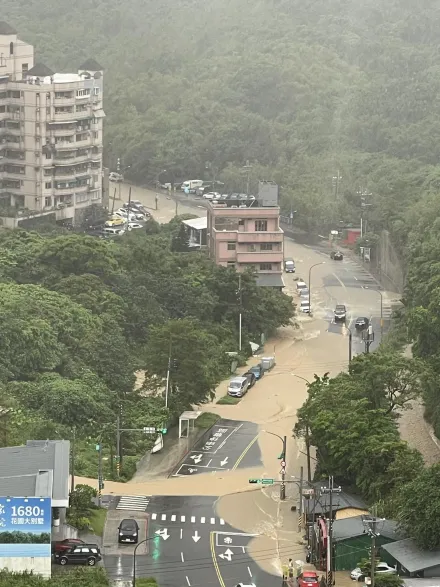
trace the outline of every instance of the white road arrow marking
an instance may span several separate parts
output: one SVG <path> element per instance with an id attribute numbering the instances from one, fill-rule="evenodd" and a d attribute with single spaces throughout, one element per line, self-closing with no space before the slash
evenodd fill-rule
<path id="1" fill-rule="evenodd" d="M 190 457 L 194 462 L 196 464 L 200 463 L 203 457 L 203 454 L 199 454 L 197 455 L 193 455 Z"/>
<path id="2" fill-rule="evenodd" d="M 200 540 L 201 536 L 198 535 L 198 531 L 195 531 L 194 537 L 193 535 L 192 538 L 196 543 Z"/>
<path id="3" fill-rule="evenodd" d="M 227 464 L 228 460 L 228 457 L 224 457 L 226 458 L 220 462 L 220 465 L 223 466 L 226 464 Z"/>
<path id="4" fill-rule="evenodd" d="M 220 554 L 219 556 L 220 558 L 228 560 L 228 562 L 231 562 L 233 553 L 230 549 L 227 549 L 224 554 Z"/>
<path id="5" fill-rule="evenodd" d="M 166 527 L 165 529 L 161 529 L 156 531 L 155 533 L 163 538 L 163 540 L 167 540 L 170 536 L 170 534 L 168 534 L 168 531 Z"/>

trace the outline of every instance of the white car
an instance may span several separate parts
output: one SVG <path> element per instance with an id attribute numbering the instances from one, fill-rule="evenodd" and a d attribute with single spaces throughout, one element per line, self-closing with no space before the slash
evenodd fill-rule
<path id="1" fill-rule="evenodd" d="M 130 208 L 130 220 L 146 221 L 146 216 L 142 211 L 138 210 L 135 208 Z M 126 208 L 119 208 L 116 213 L 118 213 L 123 217 L 127 218 L 128 213 L 128 209 Z"/>
<path id="2" fill-rule="evenodd" d="M 397 574 L 397 567 L 392 567 L 385 562 L 378 562 L 375 567 L 375 574 Z M 361 581 L 365 579 L 365 575 L 359 567 L 358 567 L 351 571 L 350 575 L 351 579 L 357 581 Z"/>
<path id="3" fill-rule="evenodd" d="M 210 200 L 219 198 L 220 196 L 221 195 L 215 192 L 209 192 L 204 194 L 203 193 L 203 198 L 206 199 Z"/>
<path id="4" fill-rule="evenodd" d="M 255 587 L 257 586 L 253 583 L 240 583 L 235 586 L 237 587 Z"/>
<path id="5" fill-rule="evenodd" d="M 109 181 L 116 182 L 123 182 L 123 175 L 116 172 L 111 172 L 109 175 Z"/>
<path id="6" fill-rule="evenodd" d="M 140 229 L 144 228 L 144 226 L 136 222 L 129 222 L 128 225 L 128 229 L 129 231 L 135 229 Z"/>

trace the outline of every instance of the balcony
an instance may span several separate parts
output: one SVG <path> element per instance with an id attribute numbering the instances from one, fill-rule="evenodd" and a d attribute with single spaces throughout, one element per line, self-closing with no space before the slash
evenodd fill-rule
<path id="1" fill-rule="evenodd" d="M 75 147 L 80 148 L 84 147 L 88 147 L 92 145 L 92 139 L 90 136 L 83 140 L 75 141 Z"/>
<path id="2" fill-rule="evenodd" d="M 75 97 L 72 91 L 72 96 L 68 97 L 58 98 L 54 98 L 54 106 L 56 107 L 60 107 L 74 105 L 75 103 Z"/>
<path id="3" fill-rule="evenodd" d="M 73 125 L 70 126 L 70 128 L 63 128 L 61 129 L 55 125 L 51 125 L 50 131 L 46 131 L 48 135 L 57 137 L 62 136 L 71 136 L 76 134 L 76 127 Z"/>
<path id="4" fill-rule="evenodd" d="M 245 244 L 260 243 L 283 243 L 284 233 L 282 229 L 276 231 L 248 232 L 238 232 L 237 237 L 237 242 Z"/>
<path id="5" fill-rule="evenodd" d="M 71 121 L 72 121 L 76 120 L 75 115 L 76 114 L 73 110 L 72 112 L 64 112 L 54 113 L 52 122 Z"/>
<path id="6" fill-rule="evenodd" d="M 242 252 L 236 251 L 236 258 L 238 263 L 272 263 L 281 264 L 283 260 L 283 251 L 273 252 L 275 251 L 264 251 L 246 252 Z"/>
<path id="7" fill-rule="evenodd" d="M 68 169 L 61 170 L 64 168 L 56 168 L 55 173 L 53 177 L 55 181 L 71 180 L 71 179 L 76 177 L 76 173 L 75 169 Z"/>
<path id="8" fill-rule="evenodd" d="M 91 110 L 92 109 L 88 108 L 82 111 L 75 111 L 75 119 L 78 120 L 92 117 Z"/>
<path id="9" fill-rule="evenodd" d="M 55 145 L 51 145 L 55 148 L 56 151 L 61 150 L 74 150 L 76 147 L 76 143 L 73 141 L 60 141 L 55 143 Z"/>

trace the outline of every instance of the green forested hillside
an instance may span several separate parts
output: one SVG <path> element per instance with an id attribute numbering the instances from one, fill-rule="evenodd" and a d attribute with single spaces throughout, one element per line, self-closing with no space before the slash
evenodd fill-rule
<path id="1" fill-rule="evenodd" d="M 244 176 L 240 168 L 248 159 L 252 165 L 252 185 L 261 177 L 276 179 L 283 187 L 283 203 L 298 210 L 298 222 L 304 226 L 317 227 L 358 217 L 358 190 L 361 185 L 373 193 L 370 228 L 388 227 L 398 231 L 405 208 L 424 192 L 437 187 L 440 144 L 437 138 L 440 128 L 439 106 L 440 62 L 438 47 L 440 12 L 437 0 L 415 3 L 404 0 L 379 1 L 327 0 L 312 1 L 288 0 L 124 0 L 69 1 L 65 0 L 2 0 L 2 17 L 18 29 L 22 38 L 36 45 L 39 59 L 56 68 L 74 68 L 84 59 L 93 55 L 106 69 L 107 155 L 111 166 L 120 155 L 138 181 L 152 181 L 163 168 L 172 169 L 178 179 L 202 175 L 207 160 L 221 173 L 231 189 L 244 189 Z M 332 176 L 341 171 L 340 199 L 335 206 Z"/>

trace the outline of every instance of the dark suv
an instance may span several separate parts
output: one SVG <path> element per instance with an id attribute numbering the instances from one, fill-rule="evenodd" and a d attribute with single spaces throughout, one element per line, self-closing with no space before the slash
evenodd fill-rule
<path id="1" fill-rule="evenodd" d="M 138 541 L 139 527 L 135 519 L 125 519 L 121 521 L 118 530 L 118 543 L 137 543 Z"/>
<path id="2" fill-rule="evenodd" d="M 341 304 L 337 304 L 335 309 L 334 311 L 334 315 L 335 321 L 345 321 L 346 319 L 346 306 Z"/>
<path id="3" fill-rule="evenodd" d="M 78 544 L 63 552 L 55 552 L 55 562 L 63 566 L 70 564 L 82 564 L 90 566 L 95 566 L 97 561 L 98 562 L 102 560 L 102 558 L 99 547 L 95 544 Z"/>

